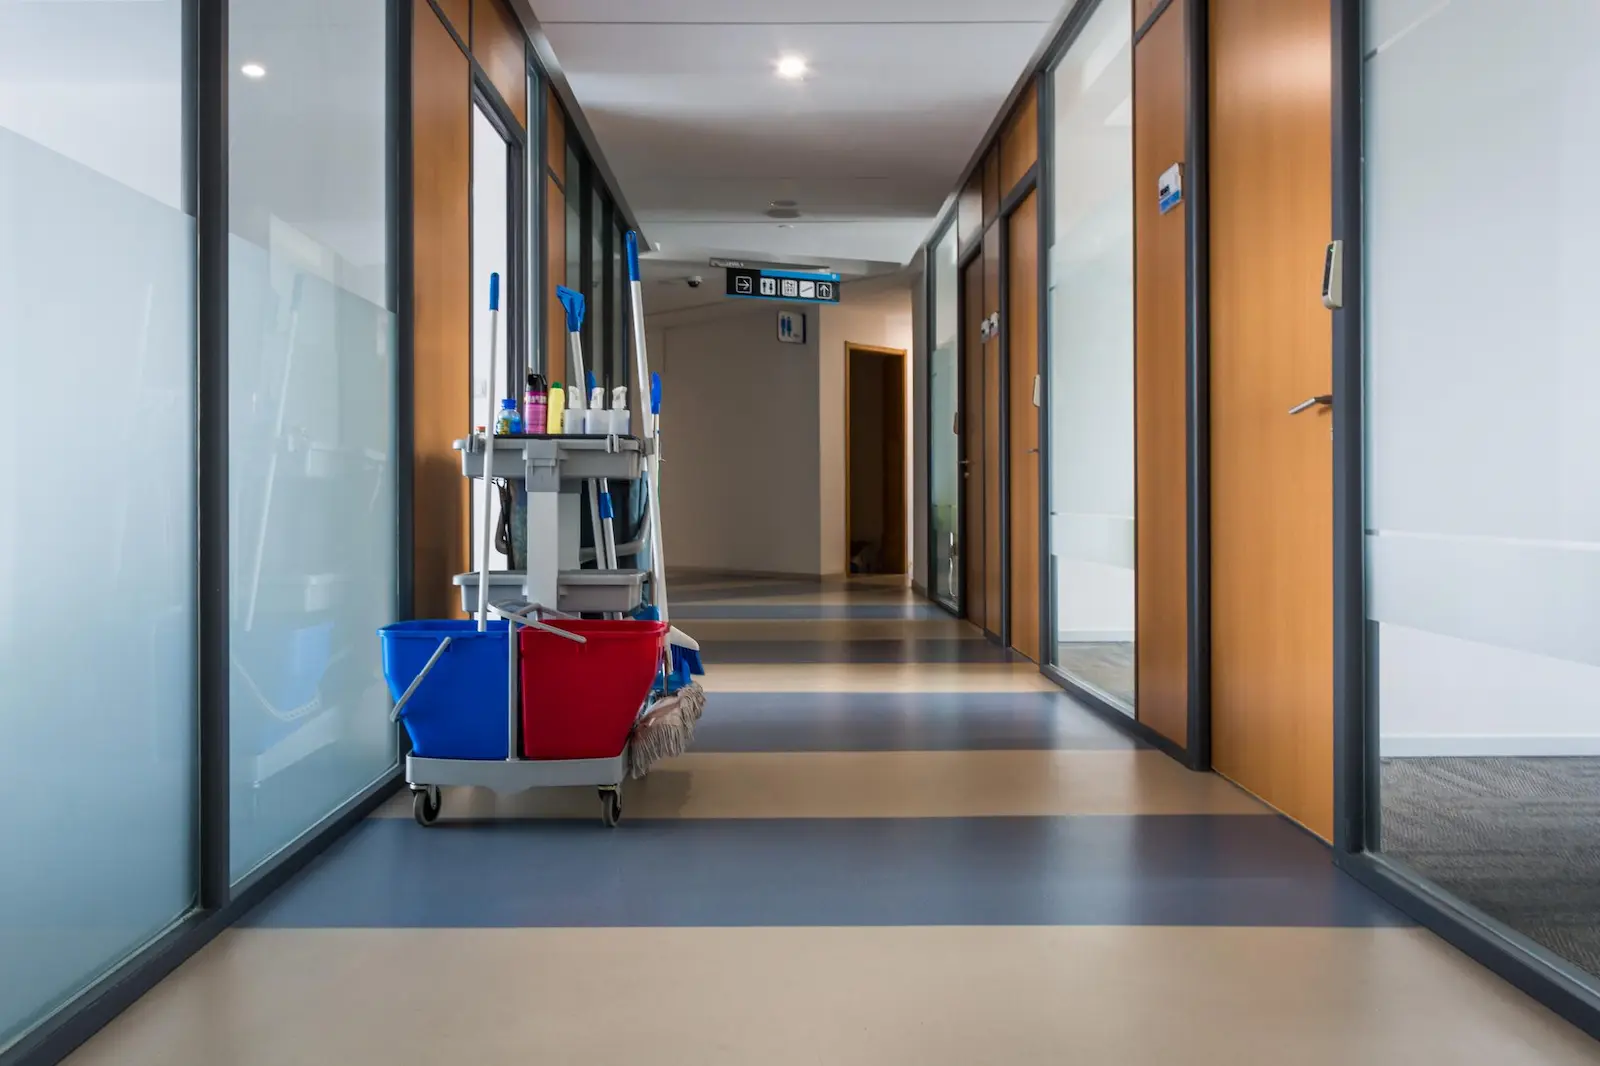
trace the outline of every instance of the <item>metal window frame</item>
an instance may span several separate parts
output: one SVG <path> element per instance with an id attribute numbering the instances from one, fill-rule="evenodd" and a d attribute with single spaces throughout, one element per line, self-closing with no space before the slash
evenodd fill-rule
<path id="1" fill-rule="evenodd" d="M 1368 620 L 1366 597 L 1365 526 L 1366 399 L 1364 381 L 1364 73 L 1362 0 L 1331 0 L 1333 21 L 1333 235 L 1344 242 L 1344 308 L 1333 312 L 1334 470 L 1334 619 L 1335 863 L 1359 882 L 1482 965 L 1590 1035 L 1600 1039 L 1600 980 L 1380 853 L 1381 803 L 1375 626 Z"/>

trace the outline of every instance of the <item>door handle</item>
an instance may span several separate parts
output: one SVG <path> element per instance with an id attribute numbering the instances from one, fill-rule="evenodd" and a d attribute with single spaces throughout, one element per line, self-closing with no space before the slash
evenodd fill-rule
<path id="1" fill-rule="evenodd" d="M 1331 406 L 1333 402 L 1333 396 L 1329 394 L 1322 394 L 1311 397 L 1288 410 L 1288 414 L 1295 415 L 1317 406 Z"/>
<path id="2" fill-rule="evenodd" d="M 962 466 L 967 466 L 971 464 L 972 460 L 968 459 L 961 459 L 963 460 L 958 460 L 958 464 Z"/>
<path id="3" fill-rule="evenodd" d="M 1030 448 L 1026 450 L 1025 454 L 1039 454 L 1039 448 Z"/>

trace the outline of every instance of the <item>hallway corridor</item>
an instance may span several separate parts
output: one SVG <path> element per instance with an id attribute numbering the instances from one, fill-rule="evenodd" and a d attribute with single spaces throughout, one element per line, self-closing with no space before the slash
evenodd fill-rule
<path id="1" fill-rule="evenodd" d="M 699 578 L 674 585 L 674 618 L 705 647 L 709 701 L 694 750 L 625 790 L 622 826 L 602 829 L 592 789 L 513 796 L 447 791 L 440 825 L 417 827 L 403 792 L 67 1060 L 79 1066 L 231 1066 L 566 1063 L 611 1066 L 986 1064 L 1489 1064 L 1600 1063 L 1600 1047 L 1335 872 L 1324 847 L 1216 776 L 1193 774 L 1085 712 L 1037 673 L 929 603 L 887 584 Z"/>

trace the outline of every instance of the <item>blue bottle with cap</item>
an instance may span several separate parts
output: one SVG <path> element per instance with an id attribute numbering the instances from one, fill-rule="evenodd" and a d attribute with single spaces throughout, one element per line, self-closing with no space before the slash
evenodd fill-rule
<path id="1" fill-rule="evenodd" d="M 495 436 L 519 435 L 523 433 L 523 420 L 517 409 L 516 399 L 507 397 L 501 400 L 501 409 L 498 415 L 495 426 Z"/>

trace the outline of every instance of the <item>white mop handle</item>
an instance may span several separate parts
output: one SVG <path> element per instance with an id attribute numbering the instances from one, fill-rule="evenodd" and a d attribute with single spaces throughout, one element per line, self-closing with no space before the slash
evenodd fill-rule
<path id="1" fill-rule="evenodd" d="M 495 365 L 497 357 L 500 275 L 495 272 L 490 274 L 490 334 L 487 395 L 489 404 L 488 419 L 485 427 L 482 487 L 482 516 L 483 526 L 479 573 L 477 631 L 486 632 L 490 592 L 490 558 L 493 533 L 491 515 L 492 476 L 495 433 L 495 420 L 499 399 L 495 383 Z"/>
<path id="2" fill-rule="evenodd" d="M 637 232 L 630 230 L 626 236 L 626 244 L 634 343 L 635 367 L 640 398 L 641 424 L 647 426 L 653 445 L 648 462 L 648 517 L 651 552 L 651 569 L 655 603 L 662 621 L 668 621 L 664 560 L 661 534 L 659 472 L 660 448 L 659 417 L 645 414 L 658 406 L 653 397 L 647 405 L 644 398 L 652 395 L 650 371 L 648 360 Z"/>

